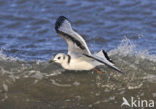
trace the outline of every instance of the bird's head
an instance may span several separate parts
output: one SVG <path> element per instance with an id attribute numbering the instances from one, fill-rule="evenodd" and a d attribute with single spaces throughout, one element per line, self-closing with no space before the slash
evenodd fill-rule
<path id="1" fill-rule="evenodd" d="M 60 53 L 58 54 L 48 62 L 50 63 L 55 62 L 61 64 L 65 61 L 65 59 L 66 55 L 62 53 Z"/>

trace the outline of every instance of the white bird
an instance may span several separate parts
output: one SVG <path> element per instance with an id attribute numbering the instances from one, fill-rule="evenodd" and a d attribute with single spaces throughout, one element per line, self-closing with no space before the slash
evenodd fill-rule
<path id="1" fill-rule="evenodd" d="M 82 36 L 77 33 L 77 32 L 73 30 L 70 22 L 66 17 L 62 16 L 60 16 L 57 20 L 55 24 L 55 29 L 58 34 L 58 35 L 62 36 L 62 37 L 66 42 L 68 46 L 68 53 L 67 55 L 63 53 L 59 53 L 53 58 L 48 62 L 55 62 L 61 64 L 61 65 L 64 69 L 71 70 L 89 70 L 93 69 L 97 71 L 97 72 L 101 72 L 94 68 L 97 66 L 104 65 L 106 65 L 111 68 L 121 73 L 124 73 L 116 67 L 108 56 L 106 52 L 103 50 L 102 50 L 96 54 L 91 54 L 90 50 L 89 50 L 87 45 L 85 41 L 82 37 Z"/>

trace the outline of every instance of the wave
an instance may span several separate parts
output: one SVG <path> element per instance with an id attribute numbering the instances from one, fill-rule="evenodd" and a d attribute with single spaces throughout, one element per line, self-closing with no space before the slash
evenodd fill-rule
<path id="1" fill-rule="evenodd" d="M 123 66 L 125 66 L 126 69 L 122 69 L 126 72 L 128 72 L 125 70 L 130 70 L 130 69 L 134 72 L 154 72 L 156 68 L 155 66 L 156 64 L 156 55 L 150 55 L 148 52 L 148 50 L 140 51 L 137 50 L 137 46 L 127 38 L 124 38 L 118 46 L 114 49 L 109 51 L 108 53 L 112 59 L 116 62 L 119 68 Z M 8 56 L 4 55 L 2 49 L 0 52 L 0 70 L 1 74 L 5 74 L 6 72 L 12 74 L 17 74 L 23 75 L 28 73 L 24 73 L 26 72 L 33 73 L 31 72 L 36 72 L 47 75 L 54 75 L 61 74 L 62 69 L 59 65 L 55 64 L 49 64 L 48 62 L 39 60 L 33 61 L 25 61 L 16 57 L 6 57 Z M 145 66 L 147 67 L 144 67 Z M 53 73 L 55 74 L 52 74 Z"/>
<path id="2" fill-rule="evenodd" d="M 45 87 L 43 86 L 47 84 L 49 85 L 53 85 L 56 87 L 80 87 L 82 83 L 85 84 L 91 83 L 96 85 L 96 87 L 104 89 L 106 92 L 114 90 L 120 90 L 121 92 L 126 89 L 131 90 L 138 89 L 142 89 L 140 88 L 145 87 L 144 84 L 145 81 L 151 83 L 156 83 L 156 78 L 155 80 L 156 74 L 156 55 L 149 55 L 148 50 L 140 51 L 137 50 L 137 46 L 127 38 L 124 38 L 121 42 L 118 47 L 114 49 L 109 51 L 108 54 L 113 59 L 115 63 L 122 71 L 126 72 L 126 75 L 121 75 L 105 66 L 104 67 L 100 67 L 98 68 L 104 72 L 106 72 L 102 75 L 95 74 L 97 73 L 93 71 L 82 72 L 66 71 L 62 69 L 60 65 L 56 64 L 49 64 L 48 62 L 39 60 L 33 61 L 25 61 L 21 59 L 14 57 L 8 57 L 4 55 L 2 49 L 0 52 L 0 93 L 2 92 L 4 94 L 3 98 L 0 98 L 2 100 L 8 99 L 8 98 L 7 94 L 9 89 L 13 84 L 17 84 L 17 88 L 22 87 L 23 87 L 21 84 L 29 83 L 27 84 L 30 88 L 32 84 L 35 88 L 37 84 L 38 84 L 42 85 L 39 87 Z"/>
<path id="3" fill-rule="evenodd" d="M 112 55 L 116 55 L 116 54 L 124 57 L 129 56 L 133 56 L 138 58 L 139 60 L 139 58 L 144 59 L 146 59 L 150 61 L 156 62 L 156 55 L 152 54 L 154 55 L 149 54 L 148 50 L 143 50 L 141 51 L 137 50 L 137 46 L 135 44 L 125 37 L 121 42 L 117 48 L 113 50 L 112 50 L 109 52 L 111 56 Z"/>

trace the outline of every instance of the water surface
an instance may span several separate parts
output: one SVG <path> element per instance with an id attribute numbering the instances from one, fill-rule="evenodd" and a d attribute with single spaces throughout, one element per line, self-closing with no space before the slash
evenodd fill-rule
<path id="1" fill-rule="evenodd" d="M 130 1 L 114 0 L 105 1 L 101 0 L 89 0 L 85 1 L 81 0 L 77 1 L 67 0 L 45 0 L 47 1 L 39 0 L 6 0 L 4 1 L 0 1 L 0 108 L 5 109 L 74 109 L 72 108 L 79 109 L 121 109 L 122 97 L 129 99 L 132 97 L 150 100 L 151 99 L 156 101 L 156 2 L 153 0 L 148 1 L 144 0 L 137 1 L 137 0 Z M 54 25 L 56 18 L 62 14 L 71 20 L 73 28 L 77 30 L 85 39 L 92 53 L 105 49 L 108 53 L 108 54 L 119 68 L 126 73 L 126 75 L 122 75 L 104 66 L 99 67 L 105 74 L 98 74 L 94 71 L 78 72 L 70 71 L 66 71 L 57 64 L 49 64 L 48 61 L 52 56 L 60 52 L 64 52 L 67 53 L 67 47 L 63 39 L 57 35 L 54 29 Z"/>

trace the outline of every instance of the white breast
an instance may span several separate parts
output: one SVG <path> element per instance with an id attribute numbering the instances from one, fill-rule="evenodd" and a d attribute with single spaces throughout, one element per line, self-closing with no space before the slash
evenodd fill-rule
<path id="1" fill-rule="evenodd" d="M 67 63 L 62 64 L 62 66 L 64 69 L 73 70 L 90 70 L 94 68 L 96 66 L 90 61 L 89 61 L 78 59 L 71 59 L 71 60 L 69 64 Z"/>

